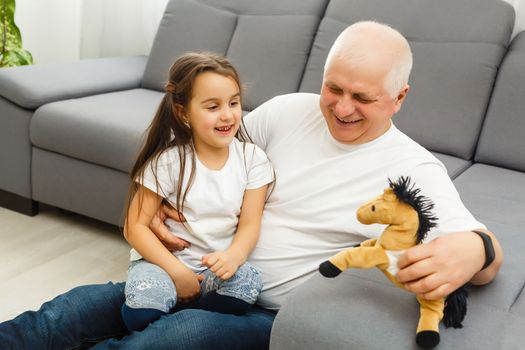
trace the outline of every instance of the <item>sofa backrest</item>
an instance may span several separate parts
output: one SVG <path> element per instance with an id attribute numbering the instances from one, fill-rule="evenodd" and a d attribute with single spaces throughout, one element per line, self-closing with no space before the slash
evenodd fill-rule
<path id="1" fill-rule="evenodd" d="M 167 78 L 169 68 L 177 56 L 189 51 L 211 51 L 227 56 L 238 69 L 243 83 L 247 88 L 243 108 L 249 110 L 276 95 L 297 91 L 317 27 L 326 7 L 327 0 L 173 0 L 168 3 L 155 38 L 143 78 L 143 87 L 162 91 Z"/>
<path id="2" fill-rule="evenodd" d="M 360 20 L 374 20 L 388 24 L 397 29 L 409 40 L 414 55 L 414 63 L 410 81 L 411 90 L 402 109 L 394 118 L 396 125 L 411 137 L 431 150 L 467 159 L 472 158 L 498 68 L 507 48 L 514 22 L 514 11 L 511 5 L 500 0 L 346 0 L 331 0 L 319 28 L 300 88 L 301 91 L 318 92 L 321 86 L 323 65 L 329 49 L 337 36 L 347 26 Z"/>
<path id="3" fill-rule="evenodd" d="M 522 32 L 515 37 L 499 71 L 485 121 L 483 126 L 475 159 L 475 161 L 522 171 L 525 171 L 525 96 L 523 86 L 525 82 L 525 32 Z"/>

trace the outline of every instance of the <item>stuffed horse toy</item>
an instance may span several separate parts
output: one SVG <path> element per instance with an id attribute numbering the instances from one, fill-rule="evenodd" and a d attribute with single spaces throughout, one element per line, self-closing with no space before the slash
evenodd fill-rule
<path id="1" fill-rule="evenodd" d="M 320 265 L 319 270 L 324 277 L 335 277 L 348 268 L 366 268 L 377 267 L 385 274 L 387 278 L 399 288 L 404 288 L 395 278 L 397 271 L 397 258 L 408 248 L 421 243 L 430 229 L 436 226 L 437 219 L 432 215 L 433 203 L 420 194 L 420 189 L 415 189 L 411 183 L 409 177 L 401 177 L 395 182 L 389 180 L 389 186 L 381 196 L 361 206 L 357 212 L 357 219 L 364 224 L 380 223 L 388 225 L 379 238 L 364 241 L 358 246 L 342 251 Z M 420 316 L 416 334 L 416 343 L 423 348 L 432 348 L 440 342 L 439 329 L 439 323 L 442 318 L 446 327 L 460 328 L 466 312 L 466 290 L 462 287 L 447 297 L 447 299 L 429 300 L 417 297 L 420 307 Z"/>

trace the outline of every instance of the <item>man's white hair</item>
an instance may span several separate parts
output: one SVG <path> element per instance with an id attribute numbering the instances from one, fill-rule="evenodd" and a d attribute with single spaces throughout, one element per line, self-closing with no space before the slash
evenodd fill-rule
<path id="1" fill-rule="evenodd" d="M 337 38 L 331 48 L 326 59 L 324 69 L 325 72 L 334 59 L 342 60 L 350 65 L 356 66 L 368 63 L 379 53 L 381 53 L 388 57 L 389 71 L 383 83 L 385 88 L 392 97 L 396 97 L 403 87 L 407 84 L 412 67 L 412 53 L 408 41 L 400 32 L 385 24 L 372 21 L 361 21 L 353 24 L 345 29 Z"/>

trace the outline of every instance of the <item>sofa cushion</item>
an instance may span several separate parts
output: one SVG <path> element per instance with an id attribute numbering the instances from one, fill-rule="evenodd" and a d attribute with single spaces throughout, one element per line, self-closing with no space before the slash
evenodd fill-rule
<path id="1" fill-rule="evenodd" d="M 518 170 L 525 171 L 525 42 L 525 32 L 521 32 L 513 41 L 509 51 L 504 60 L 499 73 L 483 127 L 475 159 L 480 162 L 496 165 Z"/>
<path id="2" fill-rule="evenodd" d="M 502 1 L 484 0 L 457 1 L 453 0 L 436 1 L 432 0 L 357 0 L 349 2 L 345 0 L 334 0 L 329 3 L 325 16 L 320 25 L 301 85 L 300 91 L 319 92 L 322 80 L 323 64 L 329 49 L 337 36 L 346 26 L 360 20 L 376 20 L 390 25 L 399 30 L 410 42 L 414 57 L 414 63 L 411 79 L 411 90 L 403 107 L 395 119 L 397 126 L 415 140 L 431 150 L 456 156 L 467 160 L 472 158 L 481 125 L 498 67 L 507 47 L 514 23 L 514 11 L 511 5 Z"/>
<path id="3" fill-rule="evenodd" d="M 297 91 L 314 35 L 326 5 L 326 0 L 260 1 L 210 0 L 204 1 L 172 0 L 168 4 L 152 48 L 143 79 L 143 87 L 153 89 L 162 90 L 170 67 L 176 57 L 188 51 L 211 51 L 228 56 L 240 72 L 241 78 L 247 89 L 244 104 L 245 109 L 250 110 L 276 95 Z"/>
<path id="4" fill-rule="evenodd" d="M 30 127 L 30 134 L 33 145 L 42 149 L 58 153 L 89 162 L 128 172 L 131 168 L 142 140 L 142 136 L 152 119 L 163 94 L 156 91 L 141 89 L 130 90 L 56 102 L 45 105 L 35 111 Z"/>
<path id="5" fill-rule="evenodd" d="M 525 226 L 525 217 L 523 213 L 525 206 L 525 173 L 487 165 L 476 163 L 455 179 L 454 182 L 464 203 L 478 220 L 487 225 L 488 229 L 496 234 L 505 252 L 505 262 L 500 270 L 503 274 L 511 272 L 519 274 L 521 282 L 525 281 L 525 236 L 522 231 Z M 505 294 L 509 292 L 501 291 Z"/>

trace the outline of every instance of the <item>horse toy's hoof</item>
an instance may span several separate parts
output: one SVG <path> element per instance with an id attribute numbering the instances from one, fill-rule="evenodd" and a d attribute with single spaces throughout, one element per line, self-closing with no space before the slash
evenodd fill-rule
<path id="1" fill-rule="evenodd" d="M 330 278 L 336 277 L 338 275 L 342 272 L 339 268 L 329 261 L 328 260 L 320 264 L 319 269 L 320 273 L 324 276 Z"/>
<path id="2" fill-rule="evenodd" d="M 418 333 L 417 334 L 416 338 L 416 342 L 420 347 L 429 349 L 434 347 L 438 345 L 440 341 L 440 336 L 438 332 L 434 331 L 428 331 L 430 330 L 426 331 L 422 331 Z"/>

